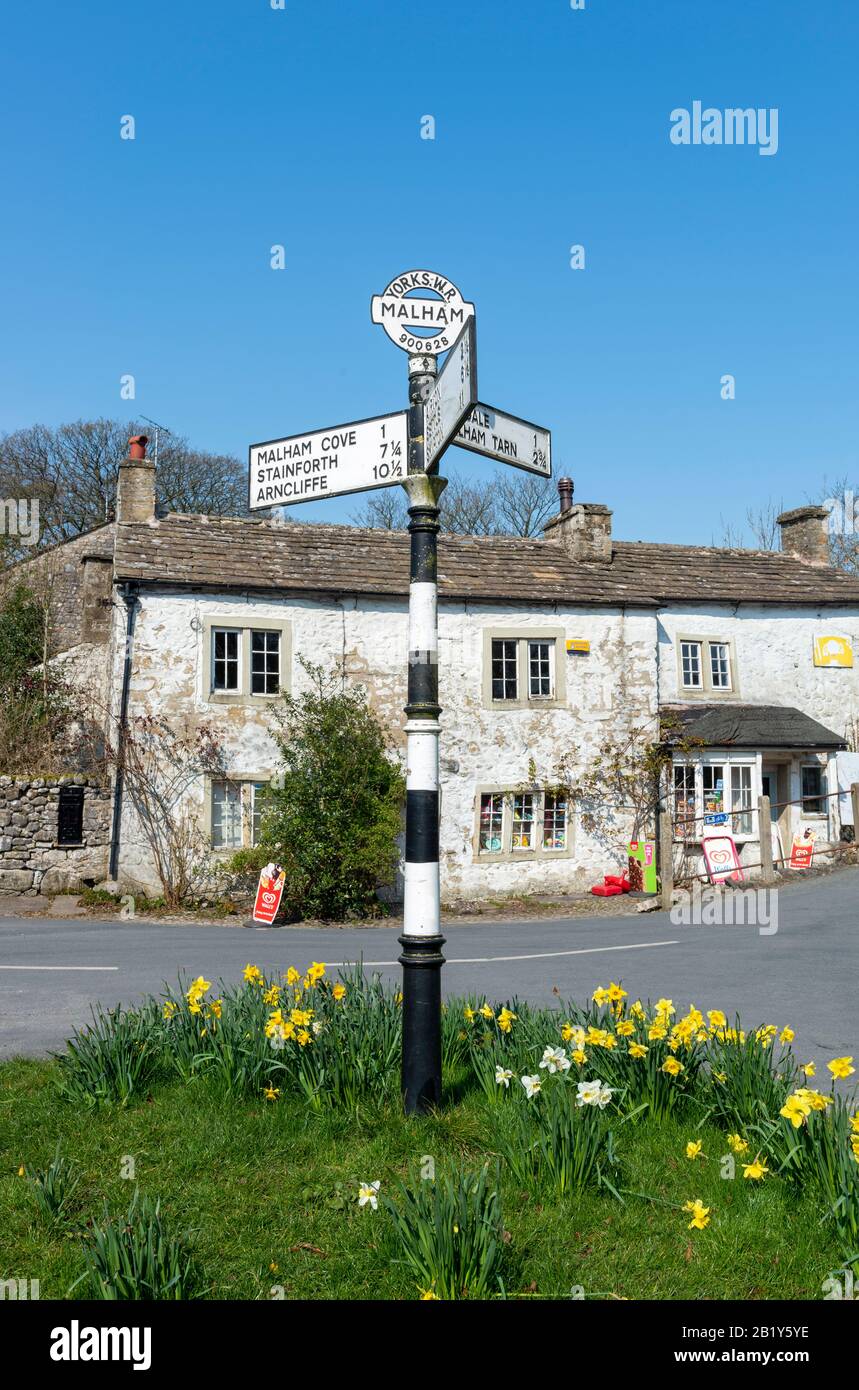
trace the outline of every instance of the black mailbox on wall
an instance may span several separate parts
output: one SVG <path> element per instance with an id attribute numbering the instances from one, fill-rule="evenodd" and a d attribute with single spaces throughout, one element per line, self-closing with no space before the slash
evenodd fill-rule
<path id="1" fill-rule="evenodd" d="M 84 791 L 83 787 L 71 785 L 62 785 L 59 792 L 58 819 L 58 829 L 57 840 L 58 844 L 80 844 L 83 838 L 83 817 Z"/>

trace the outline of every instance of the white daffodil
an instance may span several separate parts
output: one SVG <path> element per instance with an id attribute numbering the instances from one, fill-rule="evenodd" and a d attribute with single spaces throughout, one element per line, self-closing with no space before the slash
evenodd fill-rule
<path id="1" fill-rule="evenodd" d="M 571 1062 L 562 1049 L 558 1048 L 546 1047 L 539 1065 L 541 1069 L 547 1069 L 551 1075 L 560 1071 L 565 1072 L 570 1069 Z"/>
<path id="2" fill-rule="evenodd" d="M 380 1187 L 380 1180 L 369 1183 L 363 1183 L 359 1184 L 358 1200 L 359 1207 L 363 1207 L 369 1204 L 374 1211 L 378 1206 L 378 1194 Z"/>
<path id="3" fill-rule="evenodd" d="M 513 1076 L 513 1072 L 498 1065 L 495 1072 L 495 1079 L 497 1084 L 509 1088 L 510 1081 Z"/>
<path id="4" fill-rule="evenodd" d="M 596 1105 L 603 1110 L 612 1099 L 613 1091 L 596 1078 L 592 1081 L 580 1082 L 577 1086 L 577 1106 Z"/>
<path id="5" fill-rule="evenodd" d="M 316 1020 L 311 1025 L 314 1035 L 318 1036 L 324 1030 L 324 1024 L 322 1020 Z"/>
<path id="6" fill-rule="evenodd" d="M 521 1077 L 521 1082 L 526 1092 L 527 1097 L 530 1099 L 540 1092 L 542 1088 L 541 1081 L 538 1075 L 525 1075 Z"/>
<path id="7" fill-rule="evenodd" d="M 613 1091 L 605 1085 L 603 1083 L 597 1103 L 601 1109 L 604 1109 L 610 1102 L 613 1096 Z"/>

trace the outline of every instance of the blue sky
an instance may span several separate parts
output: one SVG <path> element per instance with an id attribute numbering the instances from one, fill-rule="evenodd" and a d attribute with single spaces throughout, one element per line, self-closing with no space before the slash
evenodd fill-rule
<path id="1" fill-rule="evenodd" d="M 264 0 L 89 1 L 85 7 L 48 0 L 7 15 L 2 70 L 2 352 L 0 429 L 103 415 L 160 419 L 202 448 L 245 455 L 248 443 L 402 408 L 407 360 L 369 320 L 369 299 L 400 271 L 424 266 L 447 274 L 477 306 L 480 398 L 552 428 L 556 467 L 574 476 L 577 497 L 613 506 L 615 534 L 629 538 L 705 543 L 771 497 L 791 507 L 818 493 L 822 479 L 853 472 L 856 459 L 856 72 L 859 8 L 853 0 L 653 0 L 590 0 L 577 12 L 564 0 L 441 0 L 426 8 L 404 0 L 287 0 L 281 12 Z M 779 150 L 770 158 L 749 147 L 672 145 L 669 113 L 696 100 L 713 107 L 779 108 Z M 345 520 L 356 498 L 295 508 L 301 519 Z M 472 455 L 450 452 L 460 471 L 492 471 Z M 569 269 L 570 245 L 585 245 L 586 270 Z M 136 401 L 120 400 L 120 376 L 135 375 Z M 270 269 L 271 245 L 285 245 L 286 270 Z M 721 400 L 720 378 L 735 375 L 736 400 Z M 136 140 L 120 140 L 121 116 L 135 117 Z M 436 119 L 436 140 L 419 139 L 424 114 Z"/>

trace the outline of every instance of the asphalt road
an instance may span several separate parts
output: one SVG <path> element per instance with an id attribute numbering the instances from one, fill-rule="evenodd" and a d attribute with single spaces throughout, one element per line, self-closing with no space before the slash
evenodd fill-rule
<path id="1" fill-rule="evenodd" d="M 500 1001 L 516 996 L 547 1005 L 564 998 L 586 999 L 597 985 L 614 979 L 642 1000 L 667 995 L 682 1012 L 690 1003 L 740 1014 L 747 1026 L 767 1022 L 794 1027 L 799 1060 L 823 1062 L 834 1055 L 859 1053 L 859 868 L 779 888 L 777 932 L 763 935 L 756 926 L 678 926 L 663 912 L 611 918 L 474 923 L 446 927 L 444 986 L 446 994 L 482 993 Z M 331 966 L 359 959 L 390 979 L 399 979 L 397 932 L 393 929 L 266 929 L 85 920 L 57 921 L 0 918 L 0 1055 L 42 1055 L 61 1046 L 74 1027 L 86 1024 L 92 1002 L 132 1004 L 182 973 L 235 983 L 247 961 L 274 972 L 320 960 Z"/>

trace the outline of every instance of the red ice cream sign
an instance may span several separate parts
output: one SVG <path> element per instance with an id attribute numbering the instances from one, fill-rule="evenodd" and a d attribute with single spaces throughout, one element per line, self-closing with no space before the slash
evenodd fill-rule
<path id="1" fill-rule="evenodd" d="M 281 901 L 285 879 L 285 873 L 279 866 L 272 863 L 267 865 L 261 872 L 257 892 L 253 913 L 253 921 L 271 925 L 276 917 Z"/>

